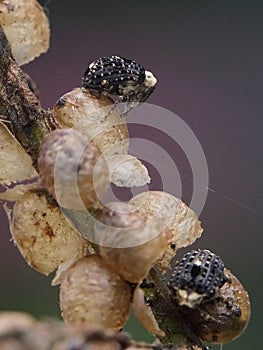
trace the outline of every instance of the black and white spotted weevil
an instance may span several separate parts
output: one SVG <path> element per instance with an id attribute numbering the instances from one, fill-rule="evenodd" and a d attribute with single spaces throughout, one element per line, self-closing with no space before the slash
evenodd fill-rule
<path id="1" fill-rule="evenodd" d="M 116 103 L 123 102 L 127 102 L 130 110 L 146 100 L 154 90 L 157 80 L 151 72 L 147 71 L 140 65 L 134 61 L 118 56 L 106 56 L 98 59 L 91 63 L 84 74 L 82 82 L 84 88 L 95 91 L 99 94 L 110 95 L 118 97 Z"/>
<path id="2" fill-rule="evenodd" d="M 210 251 L 198 249 L 185 254 L 181 260 L 176 262 L 172 276 L 172 277 L 168 285 L 172 291 L 179 305 L 183 305 L 194 308 L 201 303 L 211 299 L 216 293 L 228 280 L 224 273 L 224 263 L 219 257 Z"/>

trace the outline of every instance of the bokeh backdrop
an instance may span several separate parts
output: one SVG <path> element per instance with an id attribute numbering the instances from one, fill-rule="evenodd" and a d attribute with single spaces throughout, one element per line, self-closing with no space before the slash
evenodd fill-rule
<path id="1" fill-rule="evenodd" d="M 108 0 L 44 1 L 52 30 L 51 45 L 49 52 L 24 67 L 39 86 L 43 107 L 51 107 L 62 94 L 81 84 L 81 77 L 90 62 L 101 56 L 115 54 L 135 60 L 155 73 L 158 79 L 158 86 L 148 102 L 161 106 L 180 116 L 194 132 L 203 148 L 208 163 L 210 188 L 205 206 L 200 216 L 205 231 L 194 247 L 208 248 L 219 254 L 227 265 L 239 278 L 249 291 L 252 305 L 251 321 L 245 333 L 237 341 L 224 345 L 223 350 L 262 349 L 261 331 L 263 319 L 262 282 L 263 271 L 262 264 L 263 229 L 262 161 L 263 145 L 262 139 L 263 121 L 262 114 L 263 102 L 263 1 L 209 1 L 205 0 L 181 1 L 128 1 Z M 23 310 L 39 316 L 59 316 L 58 299 L 58 289 L 49 285 L 52 278 L 43 276 L 28 267 L 11 241 L 6 218 L 1 208 L 0 281 L 0 309 Z M 188 204 L 192 189 L 191 170 L 180 163 L 179 153 L 176 164 L 182 177 L 183 199 Z M 145 340 L 153 339 L 131 318 L 127 327 L 128 331 L 138 339 Z M 153 182 L 150 188 L 158 188 L 158 177 L 152 168 Z M 142 137 L 140 129 L 130 128 L 133 137 Z M 177 154 L 176 146 L 170 144 L 169 155 Z M 159 144 L 168 144 L 160 137 Z"/>

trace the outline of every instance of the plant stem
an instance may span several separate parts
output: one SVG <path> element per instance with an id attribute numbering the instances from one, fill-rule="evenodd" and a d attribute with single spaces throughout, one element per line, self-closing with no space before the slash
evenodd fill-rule
<path id="1" fill-rule="evenodd" d="M 0 114 L 6 117 L 6 121 L 10 121 L 7 125 L 11 131 L 32 159 L 34 167 L 36 167 L 39 147 L 45 135 L 57 126 L 53 121 L 52 112 L 42 109 L 39 101 L 36 95 L 29 87 L 28 81 L 20 67 L 16 63 L 12 55 L 10 46 L 4 32 L 2 27 L 0 25 Z"/>
<path id="2" fill-rule="evenodd" d="M 165 332 L 165 336 L 159 339 L 164 344 L 181 344 L 183 343 L 191 345 L 195 345 L 205 350 L 210 348 L 204 345 L 200 339 L 195 335 L 190 326 L 183 317 L 180 312 L 179 306 L 174 301 L 172 298 L 167 285 L 167 277 L 163 276 L 156 266 L 150 272 L 147 278 L 146 288 L 144 288 L 146 300 L 150 307 L 160 328 Z M 147 284 L 151 286 L 147 291 Z"/>

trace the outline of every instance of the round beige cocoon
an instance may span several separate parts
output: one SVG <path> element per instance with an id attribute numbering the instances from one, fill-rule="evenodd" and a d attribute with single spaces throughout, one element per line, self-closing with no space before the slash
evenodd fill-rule
<path id="1" fill-rule="evenodd" d="M 12 53 L 18 65 L 22 65 L 28 63 L 41 54 L 46 52 L 49 47 L 50 31 L 49 22 L 44 10 L 36 0 L 6 0 L 0 2 L 0 22 L 3 27 L 4 31 L 11 46 Z"/>
<path id="2" fill-rule="evenodd" d="M 99 246 L 99 251 L 102 257 L 112 269 L 125 280 L 133 283 L 137 283 L 147 276 L 150 270 L 162 256 L 170 239 L 170 232 L 164 229 L 162 221 L 157 218 L 153 218 L 147 221 L 146 217 L 137 211 L 128 211 L 133 207 L 123 203 L 111 203 L 109 212 L 104 211 L 96 217 L 97 221 L 94 228 L 96 241 Z"/>
<path id="3" fill-rule="evenodd" d="M 47 275 L 56 269 L 61 265 L 69 261 L 72 262 L 86 255 L 88 246 L 88 242 L 79 236 L 77 232 L 67 223 L 60 209 L 49 202 L 44 192 L 38 191 L 28 191 L 17 201 L 13 209 L 11 225 L 11 231 L 14 242 L 29 265 L 36 270 Z"/>
<path id="4" fill-rule="evenodd" d="M 119 330 L 123 327 L 127 320 L 129 313 L 132 294 L 130 286 L 117 275 L 111 271 L 99 255 L 92 255 L 83 258 L 77 262 L 67 271 L 61 284 L 60 293 L 60 305 L 63 319 L 68 324 L 73 326 L 98 327 L 114 330 Z"/>
<path id="5" fill-rule="evenodd" d="M 62 96 L 58 101 L 54 107 L 54 116 L 62 128 L 74 128 L 87 136 L 88 139 L 98 146 L 104 157 L 107 158 L 115 154 L 125 154 L 128 152 L 129 142 L 128 129 L 125 121 L 120 115 L 118 108 L 113 103 L 111 99 L 103 95 L 99 97 L 92 94 L 87 90 L 83 88 L 76 88 Z"/>
<path id="6" fill-rule="evenodd" d="M 37 172 L 35 170 L 32 165 L 32 161 L 30 157 L 22 147 L 11 133 L 3 122 L 0 122 L 0 138 L 1 142 L 0 149 L 0 183 L 4 185 L 9 185 L 13 182 L 21 181 L 37 176 Z"/>
<path id="7" fill-rule="evenodd" d="M 5 191 L 0 193 L 0 200 L 8 201 L 13 202 L 17 201 L 23 194 L 34 187 L 35 186 L 29 183 L 30 184 L 20 184 L 16 185 L 12 188 L 10 188 Z"/>
<path id="8" fill-rule="evenodd" d="M 85 135 L 74 129 L 57 129 L 46 136 L 40 148 L 39 154 L 38 165 L 41 183 L 58 202 L 64 208 L 75 210 L 84 210 L 87 208 L 96 208 L 100 207 L 99 197 L 105 192 L 109 182 L 107 165 L 99 150 L 96 146 L 89 142 Z"/>
<path id="9" fill-rule="evenodd" d="M 139 194 L 131 199 L 129 203 L 134 206 L 143 214 L 147 216 L 148 220 L 150 220 L 155 217 L 161 219 L 164 225 L 171 233 L 171 239 L 168 243 L 164 256 L 159 262 L 159 267 L 164 270 L 167 269 L 171 260 L 175 255 L 177 249 L 191 245 L 195 240 L 201 236 L 203 230 L 196 214 L 179 199 L 169 193 L 158 191 L 147 191 Z"/>
<path id="10" fill-rule="evenodd" d="M 23 312 L 9 311 L 3 311 L 1 312 L 0 313 L 0 338 L 5 336 L 9 334 L 14 334 L 26 332 L 28 331 L 35 325 L 36 321 L 32 316 Z"/>

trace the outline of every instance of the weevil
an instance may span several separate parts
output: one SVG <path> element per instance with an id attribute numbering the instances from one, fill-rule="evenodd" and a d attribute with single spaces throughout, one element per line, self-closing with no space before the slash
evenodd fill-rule
<path id="1" fill-rule="evenodd" d="M 198 249 L 199 250 L 194 250 L 185 254 L 181 260 L 176 262 L 171 279 L 168 284 L 169 288 L 173 291 L 179 305 L 183 305 L 194 308 L 201 303 L 214 297 L 216 293 L 228 280 L 224 273 L 224 264 L 220 257 L 208 250 L 204 250 Z"/>
<path id="2" fill-rule="evenodd" d="M 151 72 L 147 71 L 140 65 L 134 61 L 118 56 L 106 56 L 98 59 L 91 63 L 85 72 L 82 81 L 83 87 L 97 93 L 98 95 L 103 94 L 107 96 L 110 95 L 118 98 L 114 103 L 127 102 L 127 111 L 123 114 L 127 114 L 132 109 L 145 101 L 151 94 L 156 86 L 157 80 Z"/>

